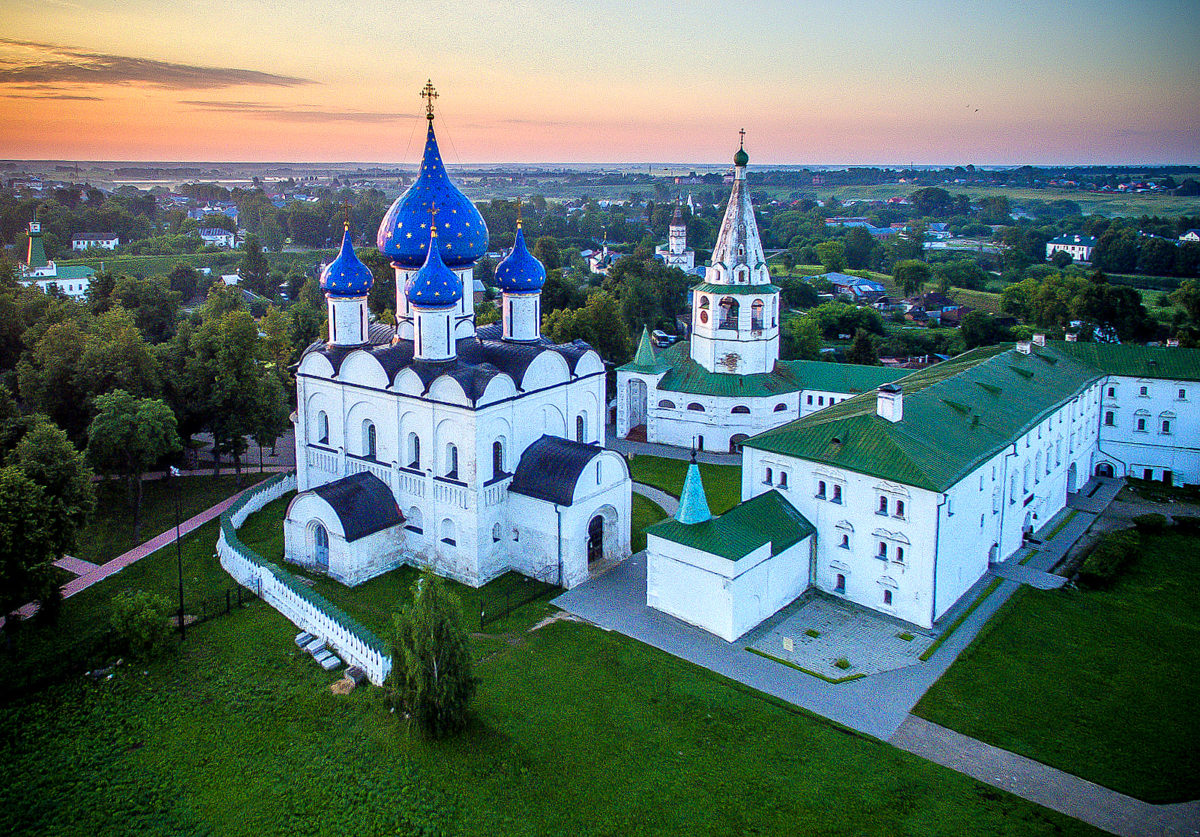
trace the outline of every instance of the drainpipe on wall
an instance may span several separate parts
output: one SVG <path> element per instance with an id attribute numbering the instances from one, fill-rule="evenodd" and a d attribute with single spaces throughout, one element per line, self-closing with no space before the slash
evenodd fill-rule
<path id="1" fill-rule="evenodd" d="M 935 539 L 935 545 L 933 569 L 933 574 L 931 614 L 931 627 L 936 619 L 937 575 L 938 554 L 940 547 L 940 522 L 942 510 L 948 499 L 948 495 L 943 492 L 936 508 Z"/>
<path id="2" fill-rule="evenodd" d="M 1009 458 L 1017 456 L 1017 444 L 1013 442 L 1011 451 L 1005 454 L 1002 464 L 1001 483 L 1001 496 L 999 530 L 997 541 L 997 564 L 1003 557 L 1002 553 L 1004 530 L 1004 522 L 1007 505 L 1009 504 L 1006 498 L 1009 492 L 1009 484 L 1008 462 Z"/>
<path id="3" fill-rule="evenodd" d="M 557 548 L 558 570 L 558 586 L 563 587 L 563 564 L 562 541 L 561 507 L 555 503 L 555 509 L 557 517 Z"/>

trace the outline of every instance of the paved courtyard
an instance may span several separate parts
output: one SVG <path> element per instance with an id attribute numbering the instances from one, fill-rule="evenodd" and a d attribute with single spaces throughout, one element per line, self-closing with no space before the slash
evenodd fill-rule
<path id="1" fill-rule="evenodd" d="M 742 642 L 750 648 L 831 680 L 859 677 L 902 668 L 920 663 L 919 656 L 934 642 L 935 634 L 846 603 L 815 595 L 804 597 L 749 634 Z"/>

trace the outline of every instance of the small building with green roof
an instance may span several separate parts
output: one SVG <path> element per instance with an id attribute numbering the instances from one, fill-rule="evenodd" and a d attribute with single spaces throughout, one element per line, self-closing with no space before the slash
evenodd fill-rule
<path id="1" fill-rule="evenodd" d="M 26 286 L 36 285 L 45 293 L 50 293 L 52 289 L 74 299 L 81 300 L 85 298 L 90 288 L 90 283 L 95 274 L 94 269 L 84 266 L 58 266 L 54 261 L 47 259 L 40 222 L 33 221 L 29 223 L 27 248 L 24 261 L 20 265 L 19 281 Z"/>
<path id="2" fill-rule="evenodd" d="M 689 466 L 677 515 L 647 528 L 647 605 L 701 628 L 731 643 L 801 594 L 808 586 L 814 528 L 778 491 L 763 492 L 716 518 L 710 514 L 697 465 Z"/>

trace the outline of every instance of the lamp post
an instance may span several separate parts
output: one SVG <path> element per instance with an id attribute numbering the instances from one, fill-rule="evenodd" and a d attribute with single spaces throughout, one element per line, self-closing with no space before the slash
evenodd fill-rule
<path id="1" fill-rule="evenodd" d="M 182 571 L 180 493 L 181 489 L 178 479 L 182 474 L 178 468 L 171 466 L 169 471 L 171 479 L 174 484 L 176 527 L 176 542 L 178 577 L 178 598 L 179 602 L 178 617 L 178 626 L 181 640 L 185 639 L 183 578 Z"/>

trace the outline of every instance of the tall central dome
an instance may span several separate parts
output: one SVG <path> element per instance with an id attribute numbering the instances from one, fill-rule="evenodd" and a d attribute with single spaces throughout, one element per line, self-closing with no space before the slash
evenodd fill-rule
<path id="1" fill-rule="evenodd" d="M 377 249 L 400 267 L 418 269 L 425 263 L 430 241 L 430 212 L 436 206 L 440 236 L 436 239 L 443 263 L 450 268 L 468 267 L 485 254 L 488 241 L 488 231 L 482 216 L 471 202 L 451 181 L 444 167 L 434 131 L 434 117 L 431 103 L 427 112 L 428 125 L 426 141 L 418 180 L 391 205 L 381 222 L 377 235 Z"/>

